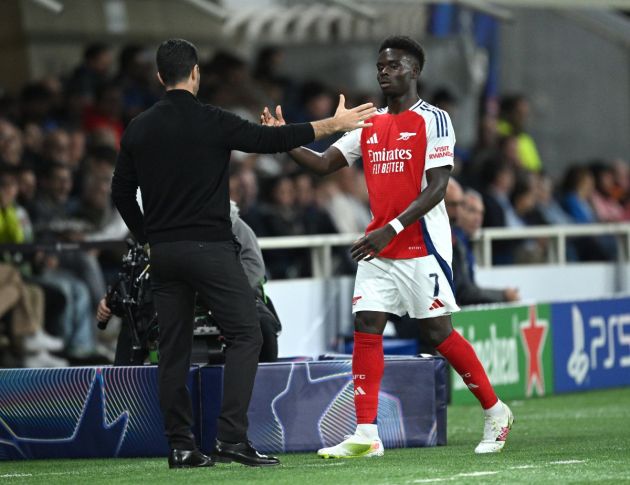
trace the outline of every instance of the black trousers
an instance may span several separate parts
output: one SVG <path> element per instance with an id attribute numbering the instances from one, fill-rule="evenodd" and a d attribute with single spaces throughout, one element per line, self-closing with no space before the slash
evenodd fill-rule
<path id="1" fill-rule="evenodd" d="M 192 346 L 195 291 L 216 317 L 227 343 L 222 407 L 218 422 L 217 438 L 223 441 L 238 442 L 247 440 L 247 412 L 252 392 L 262 340 L 253 291 L 249 285 L 239 258 L 240 247 L 236 241 L 208 242 L 182 241 L 155 244 L 151 246 L 152 291 L 160 328 L 159 351 L 159 394 L 166 435 L 171 448 L 196 449 L 195 439 L 191 430 L 193 419 L 190 395 L 186 385 L 190 364 Z"/>

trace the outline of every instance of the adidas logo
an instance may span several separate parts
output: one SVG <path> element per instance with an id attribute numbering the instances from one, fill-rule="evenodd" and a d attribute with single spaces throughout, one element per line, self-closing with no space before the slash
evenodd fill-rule
<path id="1" fill-rule="evenodd" d="M 359 386 L 355 388 L 354 394 L 355 396 L 364 395 L 368 394 Z"/>
<path id="2" fill-rule="evenodd" d="M 499 435 L 497 436 L 496 441 L 506 441 L 508 435 L 510 431 L 510 428 L 506 426 L 506 427 L 501 428 L 501 431 Z"/>
<path id="3" fill-rule="evenodd" d="M 378 142 L 377 134 L 375 133 L 370 137 L 369 137 L 366 143 L 369 144 L 377 144 Z"/>
<path id="4" fill-rule="evenodd" d="M 439 299 L 435 298 L 433 303 L 430 307 L 429 310 L 433 310 L 444 307 L 444 305 Z"/>
<path id="5" fill-rule="evenodd" d="M 416 133 L 408 132 L 401 132 L 397 141 L 401 141 L 399 140 L 405 141 L 409 140 L 411 137 L 416 136 Z"/>

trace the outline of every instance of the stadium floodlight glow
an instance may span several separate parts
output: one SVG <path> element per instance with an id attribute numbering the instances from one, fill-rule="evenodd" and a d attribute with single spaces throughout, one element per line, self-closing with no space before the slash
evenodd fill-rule
<path id="1" fill-rule="evenodd" d="M 364 5 L 360 5 L 355 2 L 351 0 L 329 0 L 329 2 L 349 11 L 354 14 L 358 16 L 366 19 L 372 21 L 377 20 L 378 15 L 376 11 L 372 8 Z"/>
<path id="2" fill-rule="evenodd" d="M 60 1 L 56 0 L 30 0 L 34 3 L 56 14 L 62 13 L 64 9 L 64 5 Z"/>
<path id="3" fill-rule="evenodd" d="M 207 0 L 181 0 L 197 8 L 208 15 L 212 17 L 216 20 L 222 22 L 226 20 L 229 16 L 229 12 L 219 5 L 211 1 Z"/>

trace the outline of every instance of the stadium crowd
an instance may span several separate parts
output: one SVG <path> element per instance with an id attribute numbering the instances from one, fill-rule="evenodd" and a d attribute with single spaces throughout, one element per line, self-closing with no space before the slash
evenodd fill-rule
<path id="1" fill-rule="evenodd" d="M 82 62 L 64 77 L 50 76 L 26 83 L 18 94 L 0 91 L 0 244 L 38 243 L 28 250 L 0 249 L 0 366 L 50 367 L 78 363 L 107 363 L 112 354 L 95 333 L 94 311 L 117 271 L 122 253 L 118 250 L 54 251 L 54 243 L 122 240 L 129 235 L 126 226 L 110 201 L 110 184 L 120 139 L 127 123 L 161 97 L 152 51 L 136 44 L 124 47 L 117 58 L 109 45 L 95 44 L 86 47 Z M 630 221 L 630 166 L 623 160 L 594 160 L 572 164 L 561 179 L 555 181 L 546 170 L 553 160 L 541 161 L 535 141 L 527 132 L 530 111 L 526 96 L 510 94 L 496 103 L 485 102 L 474 147 L 457 147 L 455 177 L 463 186 L 462 194 L 449 202 L 459 207 L 453 214 L 455 244 L 461 245 L 466 274 L 473 281 L 475 263 L 471 245 L 480 227 L 522 227 L 530 225 Z M 323 179 L 303 172 L 285 155 L 255 155 L 233 152 L 230 176 L 230 197 L 239 205 L 242 218 L 259 237 L 362 232 L 371 218 L 360 163 Z M 282 49 L 270 47 L 260 51 L 253 65 L 227 52 L 218 52 L 200 66 L 202 75 L 199 98 L 256 122 L 262 107 L 281 104 L 289 122 L 311 121 L 332 115 L 340 86 L 328 86 L 316 81 L 300 83 L 286 76 Z M 545 262 L 549 245 L 542 239 L 496 242 L 493 253 L 496 264 Z M 296 249 L 265 252 L 266 265 L 270 278 L 309 276 L 311 270 L 308 251 Z M 570 261 L 615 260 L 615 241 L 608 236 L 572 239 L 567 249 Z M 454 115 L 458 101 L 446 88 L 422 92 L 428 101 Z M 335 250 L 336 272 L 351 274 L 355 269 L 346 249 Z M 349 105 L 380 100 L 371 93 L 346 92 Z M 494 294 L 497 302 L 518 299 L 516 290 L 506 289 Z M 334 140 L 312 144 L 311 148 L 321 151 Z"/>

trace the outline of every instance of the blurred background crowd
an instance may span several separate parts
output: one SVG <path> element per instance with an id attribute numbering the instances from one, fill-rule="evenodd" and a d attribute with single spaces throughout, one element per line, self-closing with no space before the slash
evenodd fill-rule
<path id="1" fill-rule="evenodd" d="M 94 327 L 94 310 L 118 271 L 122 251 L 114 248 L 53 252 L 54 244 L 122 240 L 128 236 L 127 229 L 110 201 L 110 184 L 121 136 L 129 121 L 160 98 L 162 91 L 156 79 L 153 48 L 131 44 L 117 51 L 105 44 L 88 44 L 75 69 L 59 77 L 50 76 L 23 85 L 19 92 L 0 92 L 0 244 L 36 243 L 24 251 L 6 246 L 0 252 L 0 320 L 21 350 L 7 365 L 42 366 L 108 362 L 112 354 L 106 334 L 99 342 Z M 626 160 L 576 160 L 560 177 L 551 178 L 527 128 L 536 122 L 530 115 L 527 93 L 507 94 L 494 101 L 480 100 L 478 137 L 472 147 L 457 147 L 454 177 L 461 183 L 462 191 L 447 199 L 454 228 L 454 243 L 462 245 L 467 275 L 474 279 L 473 241 L 481 227 L 519 228 L 531 225 L 575 224 L 630 221 L 630 170 Z M 362 232 L 370 220 L 367 192 L 360 163 L 322 179 L 301 171 L 286 155 L 258 155 L 233 152 L 230 171 L 230 194 L 240 207 L 242 217 L 259 237 Z M 287 77 L 282 48 L 268 47 L 260 50 L 252 63 L 223 50 L 202 62 L 199 98 L 256 122 L 263 106 L 282 105 L 287 122 L 311 121 L 332 115 L 342 88 L 350 106 L 370 100 L 382 107 L 383 101 L 376 92 L 348 92 L 347 88 L 317 81 L 299 82 Z M 495 242 L 494 265 L 545 262 L 549 249 L 544 239 Z M 309 250 L 294 249 L 268 251 L 264 254 L 270 279 L 311 276 Z M 615 260 L 616 246 L 609 236 L 571 239 L 568 256 L 571 261 Z M 422 91 L 423 98 L 454 115 L 460 101 L 446 87 Z M 354 267 L 345 249 L 335 251 L 336 274 L 352 274 Z M 518 299 L 518 293 L 508 288 L 495 297 L 497 301 Z M 334 139 L 312 143 L 311 148 L 322 152 Z"/>

